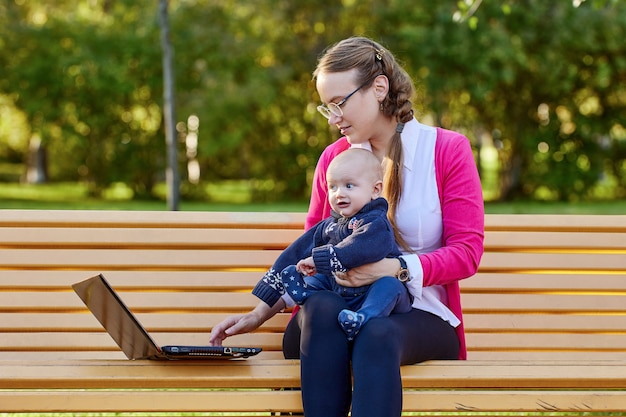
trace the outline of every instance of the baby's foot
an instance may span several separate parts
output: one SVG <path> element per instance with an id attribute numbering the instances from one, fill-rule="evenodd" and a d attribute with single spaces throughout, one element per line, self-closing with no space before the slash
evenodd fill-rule
<path id="1" fill-rule="evenodd" d="M 308 298 L 309 294 L 307 290 L 307 286 L 305 282 L 302 274 L 297 271 L 295 266 L 292 265 L 285 268 L 281 273 L 281 278 L 287 294 L 298 304 L 303 304 L 306 299 Z"/>
<path id="2" fill-rule="evenodd" d="M 338 320 L 341 327 L 347 336 L 348 340 L 353 340 L 356 335 L 359 331 L 365 319 L 364 315 L 347 309 L 343 309 L 338 316 Z"/>

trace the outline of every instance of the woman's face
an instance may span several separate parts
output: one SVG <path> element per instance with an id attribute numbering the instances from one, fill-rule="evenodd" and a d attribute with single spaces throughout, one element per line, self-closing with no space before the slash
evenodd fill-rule
<path id="1" fill-rule="evenodd" d="M 381 123 L 377 123 L 378 118 L 384 117 L 380 110 L 380 103 L 384 97 L 380 97 L 381 93 L 373 84 L 360 89 L 341 105 L 342 116 L 331 115 L 328 123 L 337 127 L 342 135 L 346 137 L 351 144 L 363 144 L 383 133 L 378 131 Z M 316 84 L 317 90 L 324 105 L 328 106 L 329 103 L 338 103 L 360 86 L 356 81 L 356 68 L 348 71 L 331 73 L 325 72 L 318 73 Z"/>

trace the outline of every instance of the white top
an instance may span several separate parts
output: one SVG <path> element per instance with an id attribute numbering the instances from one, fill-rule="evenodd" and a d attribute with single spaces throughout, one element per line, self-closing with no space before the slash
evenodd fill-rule
<path id="1" fill-rule="evenodd" d="M 396 213 L 397 225 L 403 237 L 414 253 L 401 256 L 407 263 L 411 280 L 405 284 L 414 298 L 413 307 L 435 314 L 455 327 L 460 324 L 460 320 L 448 309 L 445 288 L 439 285 L 423 287 L 423 269 L 417 254 L 432 252 L 442 246 L 442 214 L 436 178 L 435 161 L 435 146 L 437 135 L 436 128 L 424 125 L 414 119 L 406 124 L 401 134 L 404 160 L 402 196 Z M 368 148 L 369 142 L 355 147 Z"/>

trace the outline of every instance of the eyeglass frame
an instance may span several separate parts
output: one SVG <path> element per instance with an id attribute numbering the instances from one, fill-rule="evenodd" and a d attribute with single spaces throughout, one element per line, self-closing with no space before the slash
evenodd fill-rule
<path id="1" fill-rule="evenodd" d="M 317 105 L 317 109 L 320 114 L 327 119 L 330 119 L 331 114 L 337 117 L 343 117 L 343 111 L 340 107 L 345 104 L 349 98 L 361 89 L 367 85 L 372 82 L 372 80 L 368 80 L 346 96 L 337 103 L 329 103 L 328 106 L 323 104 L 318 106 Z M 328 107 L 330 106 L 338 110 L 339 115 Z"/>

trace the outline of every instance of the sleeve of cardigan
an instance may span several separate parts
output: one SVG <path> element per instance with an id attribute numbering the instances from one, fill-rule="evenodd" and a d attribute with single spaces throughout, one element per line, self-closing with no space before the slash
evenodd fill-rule
<path id="1" fill-rule="evenodd" d="M 436 156 L 436 163 L 440 165 L 437 169 L 443 224 L 443 239 L 441 248 L 430 253 L 418 255 L 422 265 L 424 286 L 444 284 L 472 276 L 477 271 L 483 252 L 484 228 L 484 205 L 481 185 L 469 140 L 462 135 L 455 132 L 441 130 L 445 138 L 442 149 Z"/>

